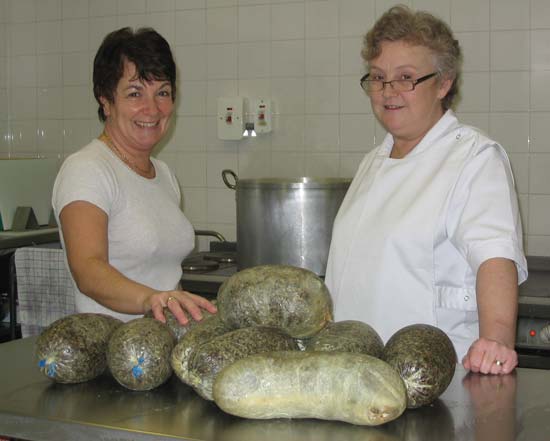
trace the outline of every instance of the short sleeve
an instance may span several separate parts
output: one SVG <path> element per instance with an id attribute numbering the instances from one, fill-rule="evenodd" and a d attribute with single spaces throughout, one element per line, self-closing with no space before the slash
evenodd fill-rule
<path id="1" fill-rule="evenodd" d="M 115 176 L 106 163 L 97 159 L 91 158 L 86 155 L 76 154 L 67 158 L 63 164 L 56 178 L 54 185 L 52 199 L 52 204 L 57 218 L 65 206 L 74 201 L 84 201 L 92 203 L 108 214 L 109 216 L 116 196 Z"/>
<path id="2" fill-rule="evenodd" d="M 527 266 L 522 245 L 522 229 L 517 197 L 512 174 L 508 159 L 503 149 L 496 144 L 486 146 L 469 161 L 463 170 L 457 183 L 447 219 L 447 227 L 450 240 L 466 259 L 475 275 L 483 262 L 491 258 L 502 257 L 514 261 L 518 270 L 518 278 L 520 283 L 527 278 Z"/>

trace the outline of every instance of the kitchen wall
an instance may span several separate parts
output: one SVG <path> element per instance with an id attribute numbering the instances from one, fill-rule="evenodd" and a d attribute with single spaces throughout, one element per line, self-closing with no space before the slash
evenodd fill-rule
<path id="1" fill-rule="evenodd" d="M 157 154 L 174 168 L 183 187 L 185 211 L 196 227 L 216 229 L 231 239 L 235 238 L 235 215 L 234 192 L 224 187 L 220 174 L 222 168 L 232 168 L 243 178 L 266 176 L 352 176 L 362 156 L 380 141 L 385 133 L 375 121 L 358 81 L 364 70 L 359 55 L 362 35 L 394 1 L 383 0 L 0 0 L 0 156 L 38 156 L 63 158 L 101 133 L 91 88 L 91 62 L 104 34 L 122 26 L 153 26 L 171 42 L 179 67 L 180 91 L 175 128 Z M 547 134 L 550 123 L 550 0 L 404 0 L 411 6 L 432 11 L 450 23 L 465 52 L 462 96 L 457 111 L 462 120 L 482 128 L 504 145 L 510 156 L 519 193 L 528 253 L 538 255 L 550 255 L 550 143 Z M 274 100 L 274 129 L 271 134 L 241 141 L 218 141 L 216 134 L 216 98 L 223 95 L 268 96 Z"/>

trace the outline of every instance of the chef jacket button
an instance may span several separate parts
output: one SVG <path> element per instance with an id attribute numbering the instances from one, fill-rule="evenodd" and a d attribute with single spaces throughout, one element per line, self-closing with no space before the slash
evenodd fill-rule
<path id="1" fill-rule="evenodd" d="M 461 134 L 457 134 L 456 137 L 457 141 L 458 140 L 461 138 Z"/>
<path id="2" fill-rule="evenodd" d="M 467 295 L 465 296 L 464 297 L 464 301 L 468 301 L 469 300 L 469 296 Z"/>

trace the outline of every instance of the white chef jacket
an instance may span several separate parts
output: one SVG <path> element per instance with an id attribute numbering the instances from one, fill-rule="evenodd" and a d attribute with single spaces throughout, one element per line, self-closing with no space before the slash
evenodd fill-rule
<path id="1" fill-rule="evenodd" d="M 402 327 L 416 323 L 426 323 L 439 327 L 451 338 L 460 360 L 479 335 L 475 285 L 478 268 L 485 260 L 495 257 L 509 258 L 516 263 L 520 283 L 527 278 L 527 266 L 522 247 L 522 233 L 516 193 L 509 161 L 503 148 L 476 129 L 460 123 L 450 109 L 406 157 L 399 159 L 390 158 L 394 138 L 388 134 L 381 145 L 368 153 L 361 163 L 335 219 L 325 281 L 334 299 L 335 320 L 360 320 L 374 327 L 384 341 Z"/>

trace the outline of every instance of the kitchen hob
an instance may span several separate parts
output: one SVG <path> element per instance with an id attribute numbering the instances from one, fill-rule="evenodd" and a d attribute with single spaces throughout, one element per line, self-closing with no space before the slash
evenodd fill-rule
<path id="1" fill-rule="evenodd" d="M 215 297 L 221 284 L 237 271 L 236 255 L 236 251 L 210 251 L 195 253 L 187 257 L 182 264 L 182 278 L 180 284 L 184 290 L 210 298 Z"/>

